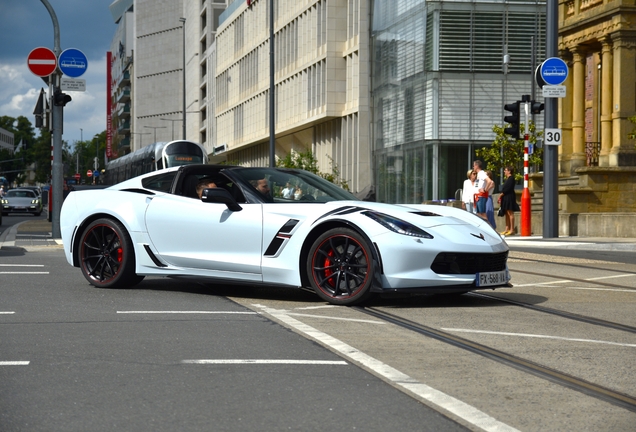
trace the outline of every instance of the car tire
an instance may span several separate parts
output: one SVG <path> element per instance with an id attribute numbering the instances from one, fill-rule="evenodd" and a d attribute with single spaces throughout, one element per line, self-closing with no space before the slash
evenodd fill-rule
<path id="1" fill-rule="evenodd" d="M 371 249 L 365 239 L 355 231 L 347 228 L 334 228 L 326 232 L 316 239 L 310 249 L 307 261 L 307 273 L 312 289 L 323 299 L 332 304 L 339 305 L 351 305 L 360 303 L 370 296 L 374 273 L 374 261 Z"/>
<path id="2" fill-rule="evenodd" d="M 123 225 L 113 219 L 103 218 L 94 221 L 85 229 L 81 237 L 78 249 L 80 267 L 84 276 L 92 285 L 102 288 L 127 288 L 135 285 L 142 281 L 144 277 L 135 274 L 135 260 L 133 244 L 131 239 Z"/>

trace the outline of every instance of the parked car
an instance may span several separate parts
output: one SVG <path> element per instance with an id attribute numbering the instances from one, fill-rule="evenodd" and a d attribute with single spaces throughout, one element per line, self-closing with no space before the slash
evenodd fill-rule
<path id="1" fill-rule="evenodd" d="M 11 189 L 5 193 L 5 195 L 2 199 L 1 205 L 2 209 L 2 214 L 6 216 L 11 213 L 31 213 L 38 217 L 42 213 L 43 209 L 42 198 L 35 191 L 28 189 Z"/>
<path id="2" fill-rule="evenodd" d="M 79 269 L 93 286 L 121 288 L 136 285 L 147 275 L 210 277 L 224 283 L 228 281 L 313 289 L 317 295 L 329 303 L 344 305 L 359 303 L 374 293 L 462 293 L 474 290 L 510 287 L 507 263 L 508 247 L 504 240 L 485 220 L 461 209 L 435 205 L 396 205 L 359 201 L 354 195 L 317 176 L 302 170 L 271 168 L 251 168 L 220 165 L 188 165 L 151 172 L 104 189 L 76 191 L 70 194 L 63 203 L 60 220 L 62 238 L 67 261 Z M 288 183 L 301 193 L 288 195 L 282 192 Z"/>

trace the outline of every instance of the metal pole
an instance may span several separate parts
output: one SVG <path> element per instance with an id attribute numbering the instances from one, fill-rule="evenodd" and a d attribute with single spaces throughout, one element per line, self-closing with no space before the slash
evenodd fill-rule
<path id="1" fill-rule="evenodd" d="M 61 74 L 57 69 L 53 74 L 53 90 L 49 95 L 51 99 L 50 103 L 51 109 L 53 130 L 52 143 L 53 150 L 52 153 L 53 159 L 51 189 L 52 187 L 52 213 L 51 217 L 52 225 L 52 238 L 61 238 L 60 219 L 60 215 L 63 199 L 63 180 L 62 145 L 63 111 L 63 106 L 57 106 L 54 102 L 54 96 L 55 92 L 59 91 Z M 42 4 L 46 7 L 52 19 L 54 32 L 54 53 L 57 58 L 61 54 L 60 41 L 60 32 L 58 20 L 55 12 L 48 0 L 41 0 Z"/>
<path id="2" fill-rule="evenodd" d="M 528 186 L 529 184 L 529 121 L 529 115 L 530 95 L 523 95 L 522 98 L 525 114 L 524 135 L 524 186 L 521 201 L 521 236 L 531 236 L 531 199 Z"/>
<path id="3" fill-rule="evenodd" d="M 544 192 L 543 215 L 543 238 L 555 238 L 559 236 L 558 225 L 558 146 L 549 145 L 544 147 Z M 546 5 L 546 58 L 558 57 L 558 0 L 547 0 Z M 546 98 L 544 103 L 545 105 L 545 128 L 558 128 L 557 115 L 558 111 L 557 98 Z"/>
<path id="4" fill-rule="evenodd" d="M 270 135 L 269 154 L 269 167 L 275 167 L 275 85 L 274 38 L 274 0 L 269 0 L 270 14 L 270 32 L 269 36 L 270 54 L 270 80 L 269 97 L 270 95 L 269 106 L 270 115 L 269 122 Z"/>
<path id="5" fill-rule="evenodd" d="M 183 34 L 183 84 L 182 88 L 183 94 L 183 114 L 182 135 L 182 139 L 186 141 L 186 41 L 185 28 L 186 18 L 179 18 L 180 22 L 182 22 Z"/>

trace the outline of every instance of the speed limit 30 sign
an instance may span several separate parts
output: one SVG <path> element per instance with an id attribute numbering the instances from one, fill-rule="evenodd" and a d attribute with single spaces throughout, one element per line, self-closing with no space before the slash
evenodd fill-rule
<path id="1" fill-rule="evenodd" d="M 545 145 L 561 145 L 562 135 L 562 130 L 559 128 L 546 128 L 544 131 L 544 141 Z"/>

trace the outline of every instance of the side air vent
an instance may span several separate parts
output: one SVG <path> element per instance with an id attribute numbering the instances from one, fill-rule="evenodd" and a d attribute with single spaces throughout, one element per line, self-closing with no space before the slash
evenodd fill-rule
<path id="1" fill-rule="evenodd" d="M 149 246 L 150 245 L 144 245 L 144 248 L 151 259 L 157 267 L 167 267 L 167 265 L 161 262 L 152 251 Z"/>

